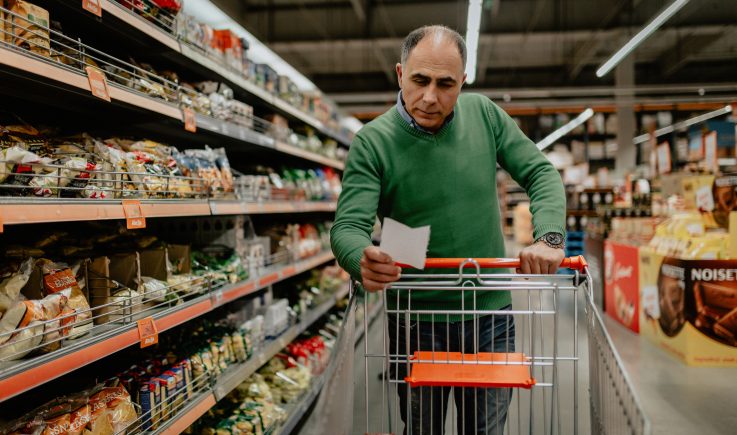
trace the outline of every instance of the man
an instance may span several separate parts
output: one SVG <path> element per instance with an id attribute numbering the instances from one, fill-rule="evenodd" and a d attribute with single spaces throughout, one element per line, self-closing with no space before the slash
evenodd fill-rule
<path id="1" fill-rule="evenodd" d="M 412 227 L 431 225 L 428 257 L 505 257 L 505 252 L 496 187 L 496 167 L 498 162 L 526 190 L 531 200 L 535 243 L 522 250 L 520 272 L 527 274 L 555 273 L 564 256 L 563 243 L 566 204 L 563 185 L 557 171 L 507 114 L 486 97 L 472 94 L 459 95 L 465 80 L 466 47 L 458 32 L 442 26 L 425 26 L 410 33 L 403 43 L 401 61 L 396 67 L 400 89 L 396 106 L 366 125 L 356 136 L 350 148 L 336 220 L 331 232 L 332 247 L 338 261 L 368 291 L 380 291 L 400 278 L 401 270 L 387 254 L 372 246 L 370 236 L 375 217 L 390 217 Z M 411 318 L 412 351 L 436 345 L 451 351 L 511 352 L 514 348 L 514 326 L 509 315 L 477 318 L 478 337 L 473 336 L 474 324 L 461 317 L 448 317 L 439 322 Z M 469 389 L 456 389 L 454 398 L 459 411 L 458 426 L 461 433 L 502 434 L 512 391 L 505 389 Z M 407 388 L 399 389 L 402 420 L 411 427 L 411 433 L 442 433 L 449 388 L 411 388 L 411 419 L 407 415 Z M 460 292 L 414 292 L 412 309 L 449 310 L 462 308 Z M 511 309 L 511 295 L 506 290 L 479 294 L 477 310 Z M 392 353 L 404 353 L 405 319 L 389 317 L 389 334 Z M 404 364 L 392 365 L 392 379 L 404 379 Z"/>

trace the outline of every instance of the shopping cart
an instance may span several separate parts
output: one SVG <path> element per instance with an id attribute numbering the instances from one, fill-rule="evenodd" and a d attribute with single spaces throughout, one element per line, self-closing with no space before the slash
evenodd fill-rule
<path id="1" fill-rule="evenodd" d="M 519 259 L 427 259 L 426 269 L 450 269 L 453 273 L 405 274 L 383 292 L 383 336 L 365 340 L 365 434 L 580 434 L 649 434 L 649 425 L 593 302 L 591 279 L 583 256 L 564 259 L 562 267 L 571 269 L 574 274 L 532 275 L 489 273 L 489 269 L 500 268 L 519 269 Z M 581 304 L 586 310 L 586 324 L 579 324 L 578 317 Z M 581 348 L 589 348 L 589 360 L 580 360 Z M 590 412 L 580 412 L 580 404 L 590 401 Z M 579 376 L 580 364 L 588 365 L 588 375 Z M 579 344 L 579 329 L 589 340 Z M 499 309 L 486 309 L 487 306 L 504 306 Z M 374 381 L 377 372 L 381 381 Z"/>

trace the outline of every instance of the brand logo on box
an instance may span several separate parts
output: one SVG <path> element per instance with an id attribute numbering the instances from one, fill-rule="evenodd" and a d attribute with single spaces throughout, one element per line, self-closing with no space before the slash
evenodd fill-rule
<path id="1" fill-rule="evenodd" d="M 733 281 L 737 279 L 737 269 L 711 268 L 707 268 L 703 269 L 691 269 L 691 279 L 694 281 Z"/>

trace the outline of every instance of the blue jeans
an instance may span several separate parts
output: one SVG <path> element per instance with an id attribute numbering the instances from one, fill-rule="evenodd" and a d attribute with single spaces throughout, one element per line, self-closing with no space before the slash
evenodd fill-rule
<path id="1" fill-rule="evenodd" d="M 512 394 L 512 388 L 485 388 L 411 387 L 405 384 L 398 384 L 398 393 L 401 419 L 405 424 L 404 434 L 442 435 L 445 427 L 444 423 L 450 391 L 453 391 L 456 410 L 457 429 L 459 434 L 502 435 Z M 437 321 L 433 322 L 410 320 L 410 354 L 417 350 L 430 351 L 444 351 L 469 353 L 480 352 L 514 352 L 515 327 L 512 315 L 488 315 L 475 320 L 453 322 Z M 388 326 L 390 354 L 403 356 L 406 351 L 406 321 L 404 315 L 388 315 Z M 390 365 L 390 378 L 403 380 L 406 375 L 406 363 Z M 407 422 L 407 394 L 409 389 L 410 394 L 411 418 L 409 431 Z M 474 322 L 478 322 L 478 342 L 474 343 Z M 512 309 L 510 305 L 501 309 Z"/>

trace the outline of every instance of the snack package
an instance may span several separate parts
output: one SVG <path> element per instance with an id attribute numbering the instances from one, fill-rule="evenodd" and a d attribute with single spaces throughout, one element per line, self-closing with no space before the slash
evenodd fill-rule
<path id="1" fill-rule="evenodd" d="M 231 168 L 224 148 L 213 149 L 212 151 L 215 157 L 216 162 L 219 169 L 220 169 L 222 182 L 222 187 L 225 192 L 233 192 L 233 176 Z"/>
<path id="2" fill-rule="evenodd" d="M 49 18 L 49 13 L 44 9 L 24 0 L 6 0 L 6 8 L 14 14 L 8 14 L 5 23 L 5 35 L 7 40 L 12 44 L 35 53 L 50 58 Z"/>

